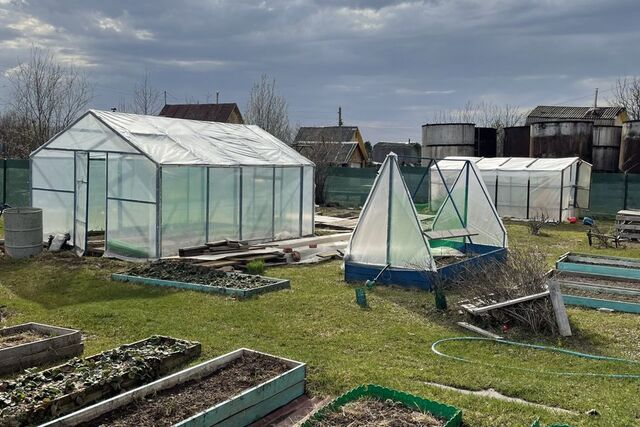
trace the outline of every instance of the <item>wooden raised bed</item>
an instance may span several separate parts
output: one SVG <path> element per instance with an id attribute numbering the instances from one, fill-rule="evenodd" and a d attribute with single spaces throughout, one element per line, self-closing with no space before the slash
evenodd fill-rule
<path id="1" fill-rule="evenodd" d="M 640 259 L 586 254 L 573 253 L 569 252 L 561 256 L 556 263 L 556 269 L 560 271 L 616 278 L 640 280 Z"/>
<path id="2" fill-rule="evenodd" d="M 155 336 L 94 355 L 84 359 L 74 359 L 62 365 L 38 372 L 27 372 L 12 380 L 0 381 L 0 425 L 27 425 L 38 424 L 75 411 L 83 407 L 153 380 L 174 370 L 179 366 L 198 356 L 201 350 L 200 343 L 181 340 L 169 337 Z M 12 390 L 22 389 L 20 401 L 12 401 Z M 155 347 L 158 352 L 148 352 Z"/>
<path id="3" fill-rule="evenodd" d="M 271 283 L 263 286 L 247 289 L 243 289 L 227 287 L 210 286 L 203 284 L 159 279 L 123 274 L 115 273 L 111 275 L 111 279 L 116 281 L 138 283 L 147 285 L 168 287 L 214 293 L 242 298 L 245 298 L 264 293 L 283 289 L 290 288 L 290 284 L 289 280 L 271 278 L 260 276 L 261 279 Z M 233 273 L 234 276 L 247 277 L 251 276 L 238 273 Z"/>
<path id="4" fill-rule="evenodd" d="M 635 313 L 640 314 L 640 303 L 633 300 L 640 300 L 640 259 L 567 253 L 556 262 L 556 270 L 552 272 L 552 276 L 566 292 L 563 296 L 565 304 L 594 308 L 600 308 L 623 312 Z M 609 294 L 612 298 L 606 298 L 601 294 Z"/>
<path id="5" fill-rule="evenodd" d="M 376 385 L 362 385 L 340 396 L 318 411 L 302 424 L 302 427 L 313 427 L 327 414 L 336 410 L 346 404 L 364 398 L 372 398 L 384 401 L 389 400 L 400 403 L 409 408 L 430 414 L 442 420 L 443 427 L 457 427 L 461 425 L 462 421 L 462 411 L 455 407 L 426 399 L 406 393 Z"/>
<path id="6" fill-rule="evenodd" d="M 0 329 L 0 337 L 4 338 L 28 332 L 41 334 L 42 338 L 29 342 L 0 349 L 0 375 L 12 373 L 28 368 L 61 360 L 81 354 L 83 350 L 81 331 L 31 322 Z"/>
<path id="7" fill-rule="evenodd" d="M 45 424 L 41 427 L 73 426 L 85 423 L 91 424 L 100 417 L 121 409 L 130 403 L 139 402 L 144 398 L 191 381 L 198 381 L 213 374 L 235 360 L 249 354 L 260 355 L 275 359 L 286 364 L 289 370 L 252 388 L 246 389 L 240 393 L 222 402 L 213 405 L 207 409 L 175 424 L 175 426 L 191 427 L 196 426 L 200 427 L 211 426 L 221 427 L 246 426 L 304 394 L 305 388 L 306 364 L 258 352 L 248 349 L 242 348 L 153 382 Z"/>

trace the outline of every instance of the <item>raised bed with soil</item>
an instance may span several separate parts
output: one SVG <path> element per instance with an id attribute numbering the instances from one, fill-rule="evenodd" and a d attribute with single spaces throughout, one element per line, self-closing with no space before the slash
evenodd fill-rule
<path id="1" fill-rule="evenodd" d="M 75 358 L 65 364 L 39 372 L 29 371 L 11 380 L 0 381 L 0 425 L 27 425 L 38 424 L 74 411 L 82 407 L 115 395 L 132 388 L 150 382 L 192 359 L 200 355 L 200 344 L 167 337 L 156 336 L 134 343 L 121 346 L 84 359 Z"/>
<path id="2" fill-rule="evenodd" d="M 27 323 L 0 329 L 0 375 L 12 373 L 31 367 L 54 362 L 81 354 L 83 350 L 81 333 L 76 330 L 35 323 Z"/>
<path id="3" fill-rule="evenodd" d="M 561 256 L 556 263 L 556 269 L 560 271 L 569 272 L 599 276 L 604 276 L 610 278 L 619 278 L 640 280 L 640 259 L 586 254 L 573 253 L 569 252 Z"/>
<path id="4" fill-rule="evenodd" d="M 159 260 L 147 264 L 136 266 L 121 274 L 112 274 L 112 280 L 138 283 L 157 286 L 163 286 L 229 295 L 242 298 L 290 287 L 290 282 L 286 280 L 271 278 L 260 276 L 235 273 L 228 273 L 186 262 Z"/>
<path id="5" fill-rule="evenodd" d="M 305 364 L 245 349 L 240 349 L 174 374 L 46 424 L 47 427 L 58 426 L 146 426 L 227 426 L 248 425 L 302 395 L 305 388 Z"/>
<path id="6" fill-rule="evenodd" d="M 303 427 L 333 427 L 344 426 L 361 427 L 375 425 L 403 426 L 442 427 L 457 427 L 461 425 L 462 419 L 462 411 L 454 407 L 391 389 L 375 385 L 363 385 L 352 390 L 337 398 L 318 411 L 302 424 Z"/>
<path id="7" fill-rule="evenodd" d="M 596 308 L 604 308 L 623 312 L 640 313 L 640 280 L 600 275 L 593 275 L 561 271 L 553 271 L 552 278 L 557 281 L 561 288 L 565 304 Z"/>

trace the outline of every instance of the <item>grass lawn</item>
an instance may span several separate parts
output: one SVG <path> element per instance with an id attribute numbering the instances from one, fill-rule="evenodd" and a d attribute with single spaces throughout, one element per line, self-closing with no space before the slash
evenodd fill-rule
<path id="1" fill-rule="evenodd" d="M 202 360 L 244 346 L 303 361 L 309 365 L 308 379 L 309 391 L 315 395 L 336 395 L 362 383 L 374 383 L 399 389 L 458 406 L 464 410 L 464 420 L 468 426 L 529 426 L 538 415 L 544 423 L 566 422 L 576 426 L 630 426 L 640 424 L 640 380 L 609 379 L 558 375 L 512 370 L 509 366 L 545 371 L 569 370 L 575 372 L 640 372 L 640 367 L 581 360 L 570 357 L 484 343 L 453 343 L 443 346 L 442 350 L 494 365 L 468 364 L 439 357 L 431 352 L 430 345 L 440 338 L 469 335 L 454 325 L 459 315 L 455 312 L 439 313 L 433 309 L 433 295 L 426 293 L 379 287 L 367 293 L 371 309 L 363 310 L 355 306 L 353 289 L 343 283 L 339 261 L 307 267 L 285 267 L 269 269 L 266 275 L 290 279 L 292 288 L 243 301 L 237 301 L 214 295 L 110 282 L 109 274 L 125 267 L 121 262 L 98 259 L 80 259 L 68 254 L 23 261 L 0 259 L 0 305 L 6 305 L 12 313 L 4 325 L 35 321 L 79 328 L 86 334 L 86 354 L 91 354 L 154 334 L 160 334 L 201 341 L 203 346 Z M 640 318 L 635 315 L 570 308 L 569 314 L 575 336 L 568 339 L 517 336 L 513 338 L 606 355 L 640 359 Z M 510 246 L 540 247 L 547 254 L 550 265 L 557 256 L 570 250 L 640 257 L 640 249 L 616 250 L 598 250 L 587 247 L 583 226 L 563 225 L 545 229 L 545 236 L 531 237 L 523 224 L 508 223 Z M 439 389 L 425 382 L 434 382 L 472 390 L 493 389 L 505 395 L 573 411 L 581 415 L 567 415 L 529 406 Z M 597 409 L 599 416 L 583 415 L 589 409 Z"/>

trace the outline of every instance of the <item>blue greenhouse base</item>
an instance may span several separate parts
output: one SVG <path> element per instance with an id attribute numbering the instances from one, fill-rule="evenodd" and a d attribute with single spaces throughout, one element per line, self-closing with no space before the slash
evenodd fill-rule
<path id="1" fill-rule="evenodd" d="M 435 272 L 429 272 L 412 269 L 390 267 L 385 270 L 376 281 L 377 284 L 396 285 L 404 287 L 431 291 L 436 280 L 448 281 L 468 271 L 475 266 L 497 261 L 502 262 L 506 261 L 507 248 L 475 244 L 464 244 L 459 248 L 465 253 L 473 256 L 440 268 Z M 375 279 L 385 265 L 376 265 L 345 261 L 345 282 L 362 282 Z"/>

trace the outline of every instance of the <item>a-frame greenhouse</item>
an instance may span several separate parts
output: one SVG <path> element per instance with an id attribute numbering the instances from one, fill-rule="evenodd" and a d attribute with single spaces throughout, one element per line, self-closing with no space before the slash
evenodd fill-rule
<path id="1" fill-rule="evenodd" d="M 455 176 L 448 177 L 441 173 L 431 178 L 440 182 L 444 191 L 444 196 L 437 206 L 430 207 L 437 212 L 430 224 L 423 224 L 420 220 L 401 172 L 396 154 L 390 153 L 380 168 L 345 253 L 345 280 L 350 282 L 373 280 L 383 283 L 430 289 L 436 280 L 446 280 L 481 262 L 504 258 L 507 241 L 506 230 L 495 208 L 478 170 L 472 161 L 460 160 Z M 443 263 L 438 260 L 452 260 L 456 261 Z"/>
<path id="2" fill-rule="evenodd" d="M 179 249 L 217 240 L 267 241 L 313 235 L 314 183 L 314 164 L 281 141 L 257 126 L 208 122 L 91 110 L 32 154 L 31 206 L 43 208 L 44 240 L 51 234 L 69 233 L 77 253 L 85 253 L 89 232 L 104 232 L 106 255 L 136 258 L 156 258 L 176 255 Z"/>

